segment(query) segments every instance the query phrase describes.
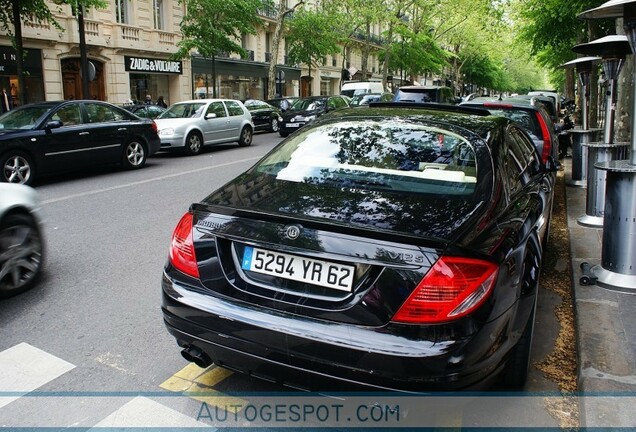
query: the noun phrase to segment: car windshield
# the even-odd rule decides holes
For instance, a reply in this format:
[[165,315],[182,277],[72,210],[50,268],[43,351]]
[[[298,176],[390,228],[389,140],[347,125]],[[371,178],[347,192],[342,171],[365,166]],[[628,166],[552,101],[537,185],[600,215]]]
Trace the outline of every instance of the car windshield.
[[41,117],[50,111],[51,107],[47,106],[24,106],[5,113],[0,117],[0,129],[32,129],[38,122]]
[[274,176],[277,181],[313,184],[327,187],[375,190],[412,194],[416,193],[442,195],[468,195],[474,192],[477,179],[477,169],[474,149],[466,139],[450,131],[425,125],[394,120],[361,119],[328,123],[298,132],[253,168],[258,172]]
[[195,103],[189,103],[175,104],[171,106],[168,110],[161,114],[158,118],[161,119],[186,118],[191,118],[200,116],[206,104],[204,103],[197,102]]
[[325,104],[325,99],[297,99],[290,108],[293,110],[307,110],[305,111],[318,110],[324,108]]

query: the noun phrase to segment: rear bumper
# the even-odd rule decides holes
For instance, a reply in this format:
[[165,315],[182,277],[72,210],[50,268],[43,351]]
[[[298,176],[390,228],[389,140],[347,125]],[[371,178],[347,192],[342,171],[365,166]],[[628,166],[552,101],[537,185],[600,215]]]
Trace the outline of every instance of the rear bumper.
[[196,346],[218,365],[263,379],[313,391],[328,388],[334,383],[344,383],[349,387],[368,390],[418,392],[437,391],[480,390],[490,385],[504,364],[506,344],[492,334],[502,334],[509,323],[505,315],[479,329],[472,337],[459,340],[420,340],[390,333],[388,327],[371,328],[338,323],[329,323],[242,304],[180,286],[164,274],[163,283],[163,316],[167,328],[181,346]]

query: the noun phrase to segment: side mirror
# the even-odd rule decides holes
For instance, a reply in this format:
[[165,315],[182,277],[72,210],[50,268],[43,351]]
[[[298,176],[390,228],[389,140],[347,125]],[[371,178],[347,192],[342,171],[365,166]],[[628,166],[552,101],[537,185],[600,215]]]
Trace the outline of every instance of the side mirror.
[[52,129],[59,128],[63,126],[63,122],[59,120],[54,120],[47,122],[44,128],[45,130],[49,131]]
[[215,118],[218,116],[214,113],[209,113],[205,115],[205,119],[207,120],[208,119]]

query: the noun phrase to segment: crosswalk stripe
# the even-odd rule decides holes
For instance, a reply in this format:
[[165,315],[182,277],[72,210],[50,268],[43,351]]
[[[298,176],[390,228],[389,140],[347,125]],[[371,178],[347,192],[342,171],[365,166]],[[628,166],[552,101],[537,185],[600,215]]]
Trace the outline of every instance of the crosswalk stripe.
[[[0,353],[0,388],[2,392],[26,394],[36,389],[73,369],[74,365],[26,343],[20,343]],[[0,408],[18,399],[19,395],[0,396]]]
[[133,399],[111,414],[95,425],[93,428],[105,428],[103,427],[116,428],[152,427],[161,428],[189,428],[202,427],[209,428],[210,425],[198,421],[181,413],[145,397],[139,396]]

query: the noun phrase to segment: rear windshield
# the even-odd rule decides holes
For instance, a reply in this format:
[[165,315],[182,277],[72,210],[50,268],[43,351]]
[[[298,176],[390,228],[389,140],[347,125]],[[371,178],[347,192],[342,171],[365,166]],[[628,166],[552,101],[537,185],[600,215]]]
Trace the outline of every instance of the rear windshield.
[[425,125],[394,120],[359,119],[324,124],[311,128],[301,129],[253,168],[258,172],[274,176],[279,181],[312,184],[339,189],[343,188],[405,193],[447,195],[468,195],[474,192],[477,180],[477,170],[475,152],[472,146],[465,138],[450,131]]

